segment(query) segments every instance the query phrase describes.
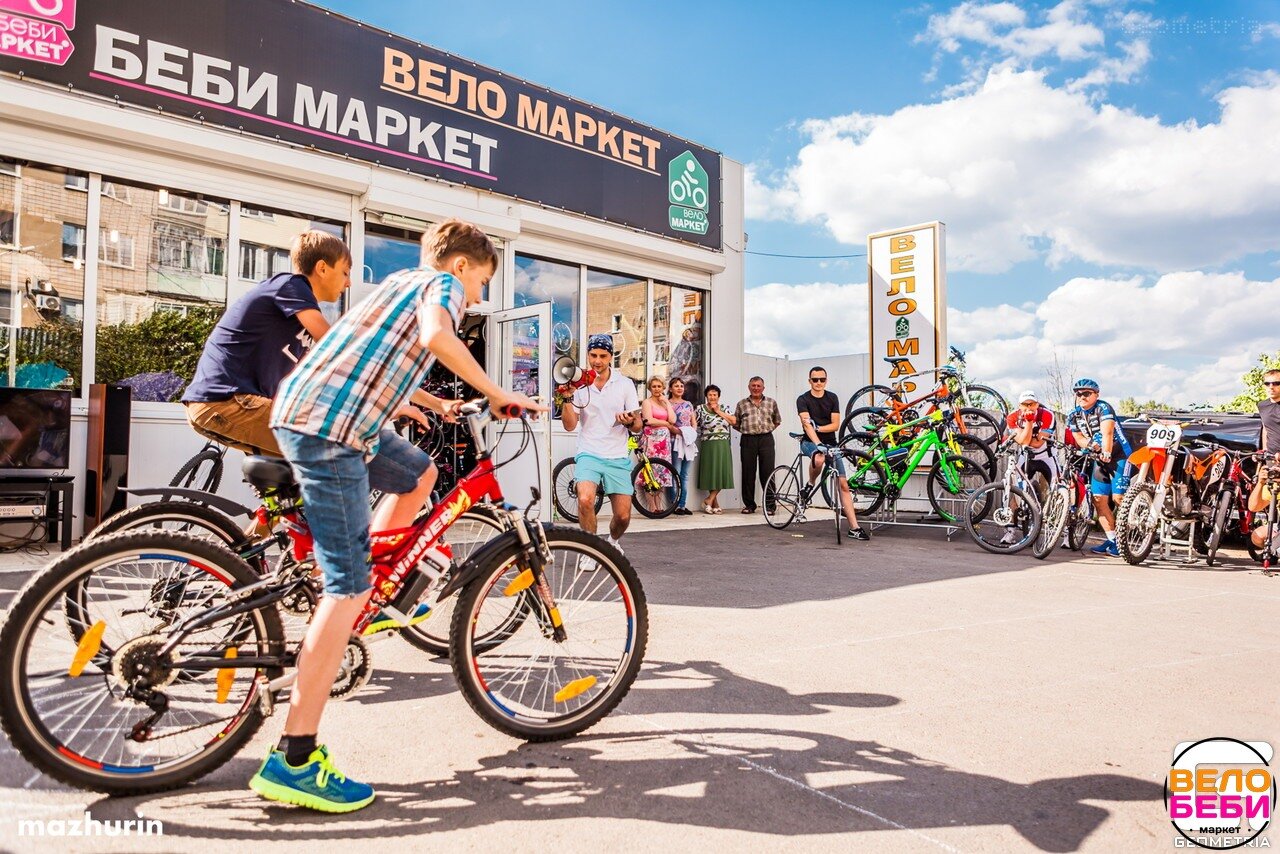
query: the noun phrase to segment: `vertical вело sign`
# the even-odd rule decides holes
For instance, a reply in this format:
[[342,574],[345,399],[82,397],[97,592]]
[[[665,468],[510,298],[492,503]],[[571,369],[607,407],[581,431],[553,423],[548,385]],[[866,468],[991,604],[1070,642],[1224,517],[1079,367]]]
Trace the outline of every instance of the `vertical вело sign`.
[[[891,385],[910,374],[937,367],[946,362],[945,225],[939,221],[869,235],[868,246],[871,383]],[[903,389],[908,393],[915,391],[919,383],[908,379]],[[887,363],[886,358],[904,359],[896,364]]]

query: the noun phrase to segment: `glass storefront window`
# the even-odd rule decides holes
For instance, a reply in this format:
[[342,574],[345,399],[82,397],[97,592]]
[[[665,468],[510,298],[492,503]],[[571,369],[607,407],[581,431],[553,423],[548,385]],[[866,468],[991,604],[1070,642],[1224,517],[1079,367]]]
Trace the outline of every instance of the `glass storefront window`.
[[[85,276],[83,237],[87,213],[87,194],[74,188],[87,181],[87,176],[32,164],[0,161],[0,294],[0,320],[4,325],[0,341],[0,358],[4,359],[0,384],[32,388],[68,388],[78,395],[82,382],[82,324],[76,307],[83,304]],[[79,235],[80,244],[67,251],[68,224],[72,235]]]
[[[130,384],[135,401],[176,401],[192,377],[205,340],[225,308],[228,276],[227,244],[230,203],[165,188],[157,188],[104,178],[102,183],[98,273],[97,338],[95,365],[96,381]],[[76,242],[63,234],[63,249],[74,249]]]
[[677,377],[684,379],[686,384],[685,399],[700,403],[705,385],[704,322],[707,297],[705,292],[654,282],[652,317],[653,324],[652,374],[666,379]]
[[514,308],[543,303],[551,303],[553,329],[552,338],[556,358],[567,355],[577,361],[586,357],[580,352],[579,331],[579,290],[580,270],[579,266],[517,254],[515,258]]
[[363,282],[367,284],[378,284],[391,274],[400,270],[420,266],[422,231],[391,226],[367,221],[365,225]]
[[586,334],[612,333],[615,347],[615,367],[643,388],[649,361],[646,311],[648,280],[589,268],[586,273]]
[[[255,284],[277,274],[291,271],[290,247],[294,238],[302,232],[313,230],[325,231],[347,241],[346,224],[295,213],[266,209],[242,205],[240,211],[240,255],[237,273],[242,282]],[[345,308],[345,295],[336,304],[321,303],[322,311],[332,324]]]

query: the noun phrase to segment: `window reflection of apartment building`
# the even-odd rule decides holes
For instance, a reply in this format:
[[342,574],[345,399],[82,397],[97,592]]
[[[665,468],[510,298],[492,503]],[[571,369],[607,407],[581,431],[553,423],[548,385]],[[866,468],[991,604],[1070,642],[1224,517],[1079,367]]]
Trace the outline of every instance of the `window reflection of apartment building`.
[[[0,161],[0,272],[4,273],[0,287],[0,321],[26,327],[38,325],[42,316],[36,304],[41,295],[56,293],[61,297],[60,313],[74,320],[82,319],[84,292],[83,250],[65,245],[66,234],[82,235],[87,211],[86,195],[81,186],[88,178],[55,170],[18,166],[9,161]],[[58,304],[42,302],[47,314],[60,312],[46,307]],[[12,314],[15,301],[20,308],[17,319]]]
[[613,334],[615,349],[614,365],[625,375],[640,382],[645,381],[647,366],[646,329],[647,325],[645,316],[647,283],[643,280],[623,285],[592,288],[587,291],[587,333],[609,332]]

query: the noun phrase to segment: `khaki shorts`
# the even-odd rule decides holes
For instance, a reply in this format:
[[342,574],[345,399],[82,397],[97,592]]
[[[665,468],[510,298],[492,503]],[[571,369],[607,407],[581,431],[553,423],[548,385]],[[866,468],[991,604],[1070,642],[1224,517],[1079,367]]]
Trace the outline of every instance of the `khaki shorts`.
[[283,455],[269,425],[272,400],[268,398],[240,393],[228,400],[213,402],[188,402],[184,404],[188,421],[194,430],[201,435],[218,443],[252,454],[262,454],[279,457]]

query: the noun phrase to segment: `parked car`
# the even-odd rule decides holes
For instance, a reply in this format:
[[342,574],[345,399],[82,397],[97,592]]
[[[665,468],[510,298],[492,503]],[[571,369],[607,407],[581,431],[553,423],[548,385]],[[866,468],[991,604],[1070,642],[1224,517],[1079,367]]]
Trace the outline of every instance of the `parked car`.
[[[1211,425],[1188,424],[1183,429],[1183,436],[1187,438],[1201,438],[1219,443],[1233,450],[1246,451],[1256,450],[1260,441],[1261,421],[1257,414],[1207,412],[1203,411],[1176,411],[1172,412],[1148,412],[1142,413],[1152,419],[1176,420],[1184,423],[1205,418],[1218,423]],[[1120,424],[1134,450],[1145,446],[1145,435],[1150,422],[1129,417]]]

